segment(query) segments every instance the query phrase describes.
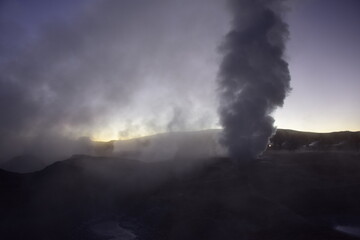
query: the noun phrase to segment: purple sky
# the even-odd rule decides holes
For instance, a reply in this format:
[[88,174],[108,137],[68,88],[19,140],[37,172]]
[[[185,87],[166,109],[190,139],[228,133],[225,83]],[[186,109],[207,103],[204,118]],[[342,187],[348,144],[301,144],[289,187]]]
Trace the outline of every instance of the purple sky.
[[[86,135],[97,139],[124,138],[164,131],[191,130],[218,127],[216,89],[215,83],[220,57],[216,49],[228,30],[230,17],[221,1],[215,0],[132,0],[51,1],[43,0],[2,0],[0,4],[0,58],[1,82],[0,101],[3,111],[9,114],[0,124],[3,132],[13,128],[22,133],[11,137],[45,135],[50,133],[37,130],[44,128],[50,129],[51,134],[60,132],[65,135],[78,136]],[[291,38],[288,44],[287,54],[292,77],[292,90],[283,107],[274,114],[278,128],[324,132],[345,130],[360,131],[360,46],[360,4],[358,0],[309,0],[291,2],[291,10],[287,16]]]
[[360,2],[356,0],[309,0],[307,1],[299,1],[294,4],[293,9],[288,16],[291,34],[291,39],[288,45],[288,53],[292,78],[293,91],[285,102],[285,106],[275,114],[278,126],[282,128],[289,128],[301,130],[326,132],[331,131],[349,130],[360,131],[360,27]]

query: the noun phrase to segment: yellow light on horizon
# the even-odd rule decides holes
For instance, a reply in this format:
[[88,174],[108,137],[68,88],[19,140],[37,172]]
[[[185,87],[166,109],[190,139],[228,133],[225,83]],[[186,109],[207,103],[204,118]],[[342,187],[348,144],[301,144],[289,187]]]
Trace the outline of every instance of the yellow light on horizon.
[[126,136],[122,136],[120,135],[118,130],[110,129],[106,129],[95,131],[90,137],[93,141],[102,142],[106,142],[120,140],[129,140],[131,139],[143,137],[151,135],[156,134],[156,132],[151,131],[140,128],[136,131],[129,131],[127,135]]

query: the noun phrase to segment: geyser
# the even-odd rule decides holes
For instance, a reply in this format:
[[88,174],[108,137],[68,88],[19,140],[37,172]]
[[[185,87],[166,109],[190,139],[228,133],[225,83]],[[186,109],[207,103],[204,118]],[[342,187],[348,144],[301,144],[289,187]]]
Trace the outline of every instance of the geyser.
[[231,31],[226,36],[220,47],[223,57],[219,72],[218,80],[220,103],[219,109],[220,121],[223,127],[222,145],[226,146],[231,157],[235,160],[240,161],[255,158],[265,150],[269,139],[275,130],[273,125],[274,121],[271,114],[277,107],[282,106],[287,93],[290,89],[290,76],[287,63],[284,59],[285,44],[288,37],[288,26],[282,18],[285,11],[284,0],[229,0],[230,8],[233,15]]

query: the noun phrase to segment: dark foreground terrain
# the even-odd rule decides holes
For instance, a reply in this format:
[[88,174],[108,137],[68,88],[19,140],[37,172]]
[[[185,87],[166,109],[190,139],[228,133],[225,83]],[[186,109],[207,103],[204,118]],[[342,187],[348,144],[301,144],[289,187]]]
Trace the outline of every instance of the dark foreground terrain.
[[187,240],[264,239],[268,240],[313,239],[320,240],[343,239],[356,239],[360,234],[360,152],[310,152],[268,151],[263,157],[248,164],[236,165],[228,159],[221,158],[193,161],[174,161],[151,163],[142,163],[134,160],[114,158],[97,158],[85,156],[78,156],[52,165],[36,173],[20,174],[0,171],[0,239],[21,239],[54,240],[58,239],[95,240],[103,239],[122,240],[138,239],[143,240],[180,239]]

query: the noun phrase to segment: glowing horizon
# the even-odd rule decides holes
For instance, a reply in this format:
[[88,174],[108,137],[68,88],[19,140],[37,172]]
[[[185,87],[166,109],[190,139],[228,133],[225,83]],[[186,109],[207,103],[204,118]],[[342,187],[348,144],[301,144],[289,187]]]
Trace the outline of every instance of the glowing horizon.
[[[220,130],[223,128],[219,128],[213,127],[215,128],[200,129],[188,130],[180,131],[182,130],[176,131],[161,131],[157,132],[153,131],[145,131],[141,133],[137,132],[131,133],[126,137],[120,137],[114,132],[103,131],[100,133],[96,133],[89,136],[92,141],[98,142],[121,141],[131,140],[133,139],[151,136],[159,134],[161,134],[173,132],[192,132],[211,130]],[[277,125],[276,129],[290,130],[302,132],[321,133],[346,132],[344,131],[355,132],[360,132],[360,129],[352,128],[345,129],[338,127],[340,128],[334,129],[328,129],[324,128],[320,129],[310,128],[312,127],[306,128],[295,128],[283,126],[282,127],[278,126]]]

